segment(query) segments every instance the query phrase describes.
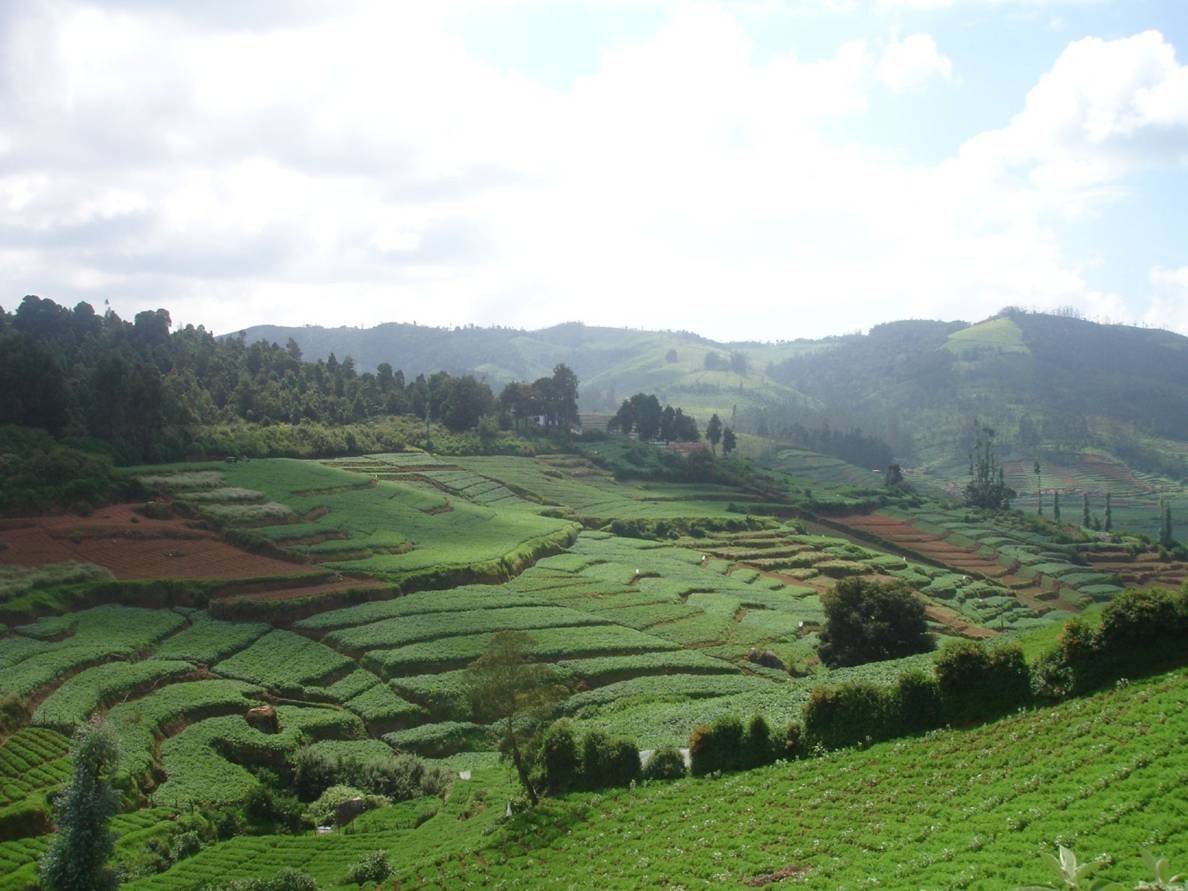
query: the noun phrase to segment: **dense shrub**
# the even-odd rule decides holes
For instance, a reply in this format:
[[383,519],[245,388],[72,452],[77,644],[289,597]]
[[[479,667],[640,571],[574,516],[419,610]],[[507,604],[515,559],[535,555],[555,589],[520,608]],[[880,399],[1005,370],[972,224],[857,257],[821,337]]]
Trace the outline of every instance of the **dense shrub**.
[[1026,704],[1031,696],[1030,673],[1021,649],[1017,646],[998,646],[990,649],[969,640],[948,644],[936,658],[936,674],[941,696],[943,718],[947,723],[960,724],[995,718]]
[[795,760],[807,756],[808,750],[803,729],[799,723],[791,721],[785,727],[782,743],[777,753],[778,757],[787,760]]
[[1095,630],[1076,618],[1065,625],[1055,649],[1041,657],[1035,668],[1036,688],[1041,695],[1057,698],[1084,692],[1123,677],[1143,673],[1172,660],[1188,655],[1188,586],[1177,591],[1158,589],[1125,591],[1103,610],[1100,628]]
[[364,761],[320,751],[311,747],[302,747],[295,752],[290,762],[295,791],[302,801],[310,801],[317,798],[330,786],[352,786],[397,802],[425,795],[439,795],[447,789],[451,780],[450,772],[440,767],[427,765],[421,758],[410,755],[397,755],[389,759]]
[[928,632],[923,602],[911,588],[902,582],[875,582],[856,576],[839,581],[834,588],[820,597],[827,619],[820,635],[821,643],[818,652],[823,663],[835,667],[903,657],[933,649],[933,638]]
[[213,886],[219,891],[317,891],[318,886],[315,880],[307,874],[291,868],[286,867],[278,870],[276,874],[270,878],[266,879],[257,878],[234,880],[218,886]]
[[771,763],[776,759],[776,747],[773,743],[771,730],[766,720],[760,715],[754,715],[747,726],[742,739],[740,754],[740,766],[744,769],[749,769]]
[[383,850],[375,850],[366,854],[348,868],[346,875],[346,882],[360,884],[381,882],[391,874],[392,870],[387,858],[387,853]]
[[920,671],[911,671],[900,674],[890,693],[888,713],[893,735],[909,735],[933,729],[942,725],[943,721],[941,693],[938,682],[933,678]]
[[303,807],[297,797],[281,787],[280,779],[270,771],[262,770],[256,772],[261,781],[248,795],[244,802],[244,813],[247,818],[256,828],[271,831],[284,831],[295,832],[304,829]]
[[642,775],[645,780],[670,780],[683,778],[686,774],[686,768],[684,759],[679,751],[672,747],[664,747],[656,750],[643,768]]
[[633,742],[619,738],[610,738],[600,732],[592,731],[584,738],[582,746],[581,777],[582,786],[587,789],[597,789],[615,786],[625,786],[640,776],[638,750]]
[[567,720],[562,720],[553,724],[546,732],[542,741],[541,759],[546,789],[552,794],[562,793],[578,788],[581,784],[582,762],[579,758],[575,734],[572,723]]
[[892,723],[889,719],[890,697],[886,689],[866,681],[856,681],[837,686],[822,686],[813,690],[803,712],[804,733],[810,746],[821,746],[827,749],[841,748],[885,739],[892,735]]
[[714,721],[711,726],[701,725],[692,730],[689,743],[691,763],[691,773],[695,776],[702,776],[715,771],[729,771],[741,768],[741,754],[744,731],[741,721],[737,717],[723,716]]
[[316,826],[333,825],[337,822],[337,812],[339,807],[346,802],[361,798],[362,806],[358,809],[359,813],[388,804],[389,800],[382,796],[366,793],[359,789],[348,786],[337,785],[331,787],[321,794],[318,799],[305,809],[303,816],[306,821]]

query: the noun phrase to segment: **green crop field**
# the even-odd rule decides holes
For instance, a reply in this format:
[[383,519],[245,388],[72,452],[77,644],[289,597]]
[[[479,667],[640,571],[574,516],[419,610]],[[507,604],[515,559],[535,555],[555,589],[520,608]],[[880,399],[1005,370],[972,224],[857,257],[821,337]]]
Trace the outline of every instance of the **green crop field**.
[[[479,885],[556,884],[561,887],[726,886],[804,864],[808,887],[860,887],[873,877],[889,888],[913,870],[940,885],[960,883],[947,864],[1005,864],[1002,875],[1021,875],[1020,838],[1033,856],[1048,839],[1000,826],[1004,819],[1035,824],[1047,808],[1029,801],[983,819],[982,798],[967,792],[968,759],[935,754],[985,746],[988,782],[1007,787],[1003,765],[1012,757],[1027,772],[1045,756],[1083,764],[1082,733],[1061,753],[1048,718],[1023,716],[1014,731],[980,730],[894,744],[733,776],[546,800],[538,815],[572,826],[540,847],[528,842],[532,818],[503,816],[517,786],[470,694],[468,667],[502,630],[527,633],[529,659],[551,664],[563,693],[555,711],[583,734],[594,731],[630,740],[640,749],[686,745],[692,728],[728,716],[764,715],[775,728],[798,718],[815,687],[854,679],[889,686],[908,668],[932,672],[932,653],[830,670],[818,659],[827,594],[840,578],[901,579],[921,593],[935,635],[1018,638],[1032,657],[1055,642],[1060,621],[1120,590],[1113,575],[1088,563],[1085,549],[1023,525],[930,502],[875,514],[872,522],[906,522],[940,542],[937,552],[917,559],[853,536],[800,520],[746,517],[758,494],[716,483],[619,482],[595,460],[624,461],[623,443],[593,444],[582,453],[536,457],[447,457],[415,452],[315,461],[270,460],[141,468],[136,473],[181,516],[241,546],[312,567],[311,596],[282,576],[185,585],[116,583],[106,576],[57,574],[22,588],[39,606],[0,630],[0,693],[15,717],[0,750],[0,826],[45,803],[68,777],[67,735],[93,714],[105,715],[121,744],[117,776],[128,813],[120,815],[117,855],[142,870],[129,888],[195,888],[293,865],[328,887],[342,887],[347,867],[369,851],[386,850],[402,886],[453,885],[466,869]],[[415,753],[453,778],[447,793],[382,807],[329,834],[236,835],[167,866],[151,853],[168,847],[188,814],[244,809],[272,783],[296,781],[295,764],[307,752],[383,776],[398,753]],[[1102,745],[1107,764],[1135,721],[1151,728],[1148,753],[1168,770],[1183,768],[1164,745],[1179,687],[1142,684],[1163,711],[1150,712],[1125,689],[1101,700],[1115,727]],[[872,481],[847,464],[785,448],[783,477],[842,498]],[[947,794],[928,826],[969,810],[971,840],[963,845],[918,821],[926,799],[894,778],[893,769]],[[27,884],[51,827],[0,842],[0,865]],[[685,819],[700,829],[674,832],[675,847],[692,853],[664,865],[632,835],[636,809],[668,834]],[[856,805],[829,792],[832,769],[838,790],[870,789],[871,824],[853,821]],[[896,860],[890,851],[921,832],[917,858],[936,848],[929,863]],[[250,708],[276,706],[277,731],[246,719]],[[1048,752],[1010,748],[1009,734],[1034,734]],[[567,855],[586,866],[580,871],[560,867]],[[42,583],[59,593],[38,600]],[[871,853],[870,870],[853,864]]]

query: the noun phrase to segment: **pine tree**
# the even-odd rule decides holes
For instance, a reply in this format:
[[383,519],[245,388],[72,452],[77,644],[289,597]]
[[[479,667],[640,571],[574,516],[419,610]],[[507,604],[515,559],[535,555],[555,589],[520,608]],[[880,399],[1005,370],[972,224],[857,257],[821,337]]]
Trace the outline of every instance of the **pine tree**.
[[1112,531],[1112,518],[1111,495],[1107,491],[1105,498],[1104,523],[1104,530],[1108,532]]
[[1083,509],[1082,526],[1088,529],[1091,525],[1091,519],[1088,493],[1084,493],[1083,498]]
[[716,448],[722,437],[723,427],[721,420],[715,412],[706,426],[706,438],[710,443],[712,452],[716,453]]
[[725,427],[723,433],[722,442],[723,452],[726,456],[735,449],[737,444],[736,436],[734,432],[730,427]]
[[72,744],[72,779],[54,802],[55,819],[58,829],[39,865],[41,885],[50,891],[97,891],[118,886],[117,876],[106,864],[114,849],[114,836],[109,827],[110,820],[119,810],[118,800],[110,781],[110,775],[118,760],[117,739],[109,724],[93,720],[77,729]]
[[1037,513],[1039,516],[1043,516],[1042,484],[1041,483],[1041,468],[1039,463],[1037,460],[1034,464],[1034,470],[1037,480]]
[[1056,523],[1060,523],[1061,519],[1061,515],[1059,495],[1058,491],[1054,490],[1053,495],[1053,517]]

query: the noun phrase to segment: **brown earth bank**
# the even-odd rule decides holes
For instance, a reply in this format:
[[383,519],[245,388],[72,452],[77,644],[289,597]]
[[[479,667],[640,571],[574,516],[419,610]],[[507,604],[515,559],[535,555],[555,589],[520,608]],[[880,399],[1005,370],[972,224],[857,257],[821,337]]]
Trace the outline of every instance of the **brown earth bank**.
[[102,508],[86,518],[73,515],[46,515],[5,522],[0,530],[0,564],[35,566],[74,560],[97,564],[110,570],[117,579],[228,579],[309,574],[310,567],[248,552],[221,540],[215,532],[190,526],[181,519],[154,519],[137,514],[130,503]]
[[982,556],[975,551],[949,542],[942,537],[925,531],[902,519],[880,514],[853,514],[832,518],[837,522],[883,539],[901,549],[916,553],[928,559],[967,574],[981,575],[1013,589],[1018,594],[1034,597],[1051,594],[1054,590],[1050,585],[1040,584],[1033,580],[1014,575],[1011,568]]

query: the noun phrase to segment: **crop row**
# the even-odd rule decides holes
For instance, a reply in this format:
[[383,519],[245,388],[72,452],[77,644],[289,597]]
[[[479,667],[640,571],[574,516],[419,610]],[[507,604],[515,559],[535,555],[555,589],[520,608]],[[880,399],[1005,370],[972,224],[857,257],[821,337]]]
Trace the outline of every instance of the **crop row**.
[[229,622],[212,619],[206,612],[200,612],[191,617],[191,625],[178,633],[166,639],[156,651],[157,657],[168,659],[182,659],[199,664],[212,664],[246,647],[269,630],[269,626],[261,623]]
[[[530,633],[534,641],[530,654],[541,660],[575,658],[604,654],[625,654],[677,649],[674,643],[621,626],[597,625],[572,627],[536,629]],[[485,652],[492,636],[489,632],[416,643],[402,647],[369,651],[364,658],[365,664],[385,677],[417,674],[463,667]]]
[[289,631],[273,630],[261,637],[249,646],[216,665],[215,670],[220,674],[280,690],[313,684],[335,673],[348,668],[353,664],[350,659],[326,646]]
[[397,646],[449,636],[508,630],[525,630],[552,627],[604,624],[606,620],[566,607],[541,607],[509,607],[496,609],[422,614],[392,618],[356,627],[336,630],[327,635],[325,639],[330,646],[349,651],[354,651]]
[[0,745],[0,808],[21,800],[37,791],[55,786],[64,781],[69,773],[68,744],[66,737],[47,729],[26,727],[18,731]]
[[190,673],[193,669],[187,661],[151,659],[138,662],[119,662],[91,667],[70,678],[41,703],[33,717],[33,724],[69,733],[95,710],[129,694],[140,688],[170,681]]
[[417,592],[387,600],[371,602],[315,614],[296,623],[296,627],[303,630],[319,632],[366,624],[384,619],[438,612],[455,612],[468,610],[540,605],[536,599],[526,595],[511,592],[501,586],[487,585],[470,585],[444,590],[433,590]]

